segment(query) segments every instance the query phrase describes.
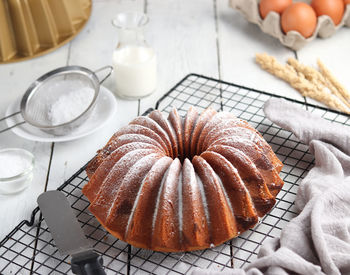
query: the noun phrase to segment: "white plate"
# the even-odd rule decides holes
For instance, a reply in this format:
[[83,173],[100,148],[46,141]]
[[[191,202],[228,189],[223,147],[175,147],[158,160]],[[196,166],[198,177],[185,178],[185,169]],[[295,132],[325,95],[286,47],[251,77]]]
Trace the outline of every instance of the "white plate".
[[[91,134],[99,129],[105,125],[109,120],[116,112],[117,108],[117,103],[116,99],[111,91],[104,86],[100,86],[100,93],[97,99],[95,107],[89,118],[80,126],[70,133],[66,135],[62,136],[58,136],[47,133],[27,123],[25,123],[12,129],[15,134],[21,137],[29,140],[45,142],[61,142],[68,141],[80,138]],[[9,106],[6,112],[6,116],[11,114],[20,110],[20,104],[21,98]],[[17,115],[6,120],[8,127],[9,127],[24,120],[21,115]]]

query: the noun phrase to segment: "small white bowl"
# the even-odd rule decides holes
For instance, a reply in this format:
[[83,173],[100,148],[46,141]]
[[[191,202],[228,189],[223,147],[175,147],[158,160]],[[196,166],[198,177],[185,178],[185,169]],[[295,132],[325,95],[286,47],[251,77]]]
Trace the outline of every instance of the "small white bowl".
[[[7,175],[5,176],[0,174],[0,193],[5,195],[17,193],[23,190],[28,187],[32,180],[33,176],[33,170],[35,161],[33,154],[23,149],[17,148],[9,148],[0,150],[0,160],[5,157],[8,158],[9,163],[14,160],[14,166],[16,161],[19,165],[18,169],[14,169],[13,175]],[[4,165],[1,162],[0,165]],[[1,174],[1,168],[0,171]]]

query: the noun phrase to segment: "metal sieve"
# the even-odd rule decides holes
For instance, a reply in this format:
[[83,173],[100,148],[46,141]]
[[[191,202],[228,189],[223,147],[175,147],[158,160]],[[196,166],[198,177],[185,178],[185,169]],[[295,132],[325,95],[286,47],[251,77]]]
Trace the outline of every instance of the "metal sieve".
[[[16,124],[0,132],[13,128],[26,122],[33,126],[51,134],[58,135],[64,135],[84,122],[90,115],[95,105],[100,89],[100,85],[109,77],[113,70],[113,66],[106,66],[94,71],[88,69],[80,66],[65,66],[46,73],[31,84],[23,96],[20,103],[20,111],[10,115],[0,120],[0,121],[19,114],[23,117],[24,121]],[[99,72],[108,69],[109,71],[106,76],[100,81],[96,74]],[[53,119],[53,112],[57,117],[57,113],[63,117],[58,121]],[[79,98],[74,98],[79,90]],[[77,99],[84,101],[85,105]],[[66,120],[63,119],[66,115]]]

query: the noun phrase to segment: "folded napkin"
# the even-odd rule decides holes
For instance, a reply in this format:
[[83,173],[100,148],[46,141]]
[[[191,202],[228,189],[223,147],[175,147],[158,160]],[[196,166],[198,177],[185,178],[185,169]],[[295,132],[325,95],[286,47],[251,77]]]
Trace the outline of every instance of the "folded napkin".
[[294,133],[297,138],[302,142],[309,145],[310,151],[315,157],[315,165],[301,182],[296,197],[295,202],[300,214],[289,222],[282,231],[280,238],[267,239],[261,247],[256,260],[242,269],[235,269],[231,271],[219,272],[197,269],[193,271],[193,275],[206,274],[249,275],[274,274],[278,275],[291,274],[350,274],[350,128],[324,120],[316,115],[303,110],[286,100],[273,98],[265,103],[264,112],[270,120],[281,127]]

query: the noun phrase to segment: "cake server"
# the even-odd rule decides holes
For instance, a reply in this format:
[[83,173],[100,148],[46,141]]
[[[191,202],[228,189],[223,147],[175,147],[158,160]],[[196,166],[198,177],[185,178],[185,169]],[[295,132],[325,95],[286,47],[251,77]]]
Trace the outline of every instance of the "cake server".
[[103,260],[101,256],[94,252],[84,234],[74,214],[66,197],[62,192],[56,190],[54,191],[48,191],[40,195],[37,200],[39,207],[51,233],[59,252],[63,255],[71,255],[71,260],[72,270],[74,274],[85,275],[104,275],[105,273],[102,266]]

